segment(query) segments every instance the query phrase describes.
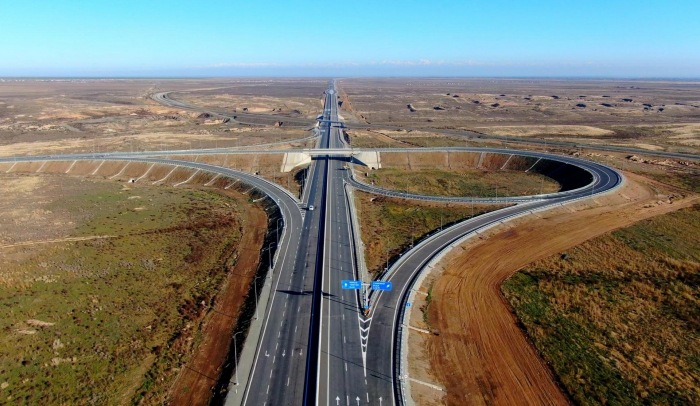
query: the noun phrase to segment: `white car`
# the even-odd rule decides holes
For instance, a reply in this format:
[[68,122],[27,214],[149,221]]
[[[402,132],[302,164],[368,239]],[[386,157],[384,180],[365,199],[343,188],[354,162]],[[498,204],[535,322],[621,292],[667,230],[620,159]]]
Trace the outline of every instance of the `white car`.
[[311,204],[308,208],[309,211],[313,211],[314,210],[314,206],[312,205]]

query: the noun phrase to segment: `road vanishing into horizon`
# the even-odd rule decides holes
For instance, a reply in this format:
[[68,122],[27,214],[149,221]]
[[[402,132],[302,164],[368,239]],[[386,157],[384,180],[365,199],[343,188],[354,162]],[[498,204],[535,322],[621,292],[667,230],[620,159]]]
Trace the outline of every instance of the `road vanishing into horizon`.
[[[357,183],[346,168],[352,156],[342,153],[350,148],[344,136],[338,114],[337,92],[333,80],[324,94],[324,110],[318,121],[318,135],[312,161],[307,171],[301,198],[297,198],[281,187],[256,175],[214,165],[174,159],[179,153],[167,152],[168,157],[156,157],[156,152],[133,153],[83,154],[56,156],[1,158],[1,162],[76,160],[122,160],[147,162],[186,167],[218,174],[247,182],[272,199],[279,208],[285,222],[282,237],[273,248],[277,259],[260,285],[270,286],[269,298],[259,304],[259,334],[244,344],[253,354],[248,361],[239,361],[238,370],[244,372],[241,382],[232,381],[225,404],[260,405],[402,405],[407,395],[402,349],[403,327],[410,292],[418,276],[434,258],[461,240],[480,230],[540,210],[611,191],[623,182],[622,176],[615,170],[593,162],[532,151],[504,150],[511,154],[521,154],[541,159],[556,160],[579,167],[591,174],[591,183],[577,189],[513,202],[512,206],[474,217],[437,231],[403,254],[379,278],[394,285],[391,291],[369,291],[371,305],[365,313],[363,295],[356,290],[342,289],[341,280],[367,281],[357,258],[361,248],[347,189]],[[170,105],[197,111],[207,111],[177,101],[164,92],[154,95],[154,99]],[[400,194],[396,197],[430,199],[430,196]],[[498,153],[498,149],[476,149]],[[389,193],[369,188],[368,192]],[[212,153],[226,153],[215,149]]]

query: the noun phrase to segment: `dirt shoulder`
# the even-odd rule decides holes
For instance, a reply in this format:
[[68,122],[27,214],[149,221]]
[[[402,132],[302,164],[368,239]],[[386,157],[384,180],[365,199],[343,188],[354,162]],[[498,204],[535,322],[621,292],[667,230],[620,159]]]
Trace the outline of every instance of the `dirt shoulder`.
[[468,241],[446,258],[436,269],[439,275],[432,284],[430,304],[427,308],[427,324],[436,335],[428,335],[423,345],[410,347],[411,358],[428,356],[430,367],[438,385],[447,389],[443,400],[450,404],[490,404],[501,405],[524,404],[569,404],[568,400],[561,390],[549,368],[542,360],[519,327],[510,307],[501,292],[501,285],[506,278],[530,263],[557,253],[605,233],[653,216],[687,207],[698,201],[698,197],[646,179],[634,174],[627,174],[627,183],[615,193],[594,199],[593,205],[587,201],[546,212],[491,231],[479,239]]

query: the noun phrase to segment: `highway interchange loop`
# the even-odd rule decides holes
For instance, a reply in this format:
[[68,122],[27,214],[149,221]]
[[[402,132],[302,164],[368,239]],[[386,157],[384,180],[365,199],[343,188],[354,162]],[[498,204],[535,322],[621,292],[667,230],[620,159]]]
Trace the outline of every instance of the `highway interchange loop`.
[[[358,181],[344,167],[348,158],[318,150],[309,170],[308,180],[301,200],[280,186],[253,174],[219,166],[176,159],[172,156],[214,153],[285,153],[299,150],[248,151],[228,149],[61,155],[0,158],[0,162],[91,160],[135,161],[184,167],[217,174],[244,182],[270,198],[279,208],[284,220],[284,232],[275,253],[276,259],[271,270],[272,290],[266,303],[260,303],[265,310],[257,341],[245,346],[251,354],[250,365],[238,364],[242,374],[241,387],[231,386],[226,404],[305,404],[309,405],[404,404],[407,380],[403,347],[405,314],[413,286],[427,266],[465,238],[511,219],[614,190],[625,181],[619,172],[607,166],[577,158],[530,151],[484,148],[430,148],[413,151],[463,151],[511,154],[554,161],[580,168],[590,175],[590,182],[582,186],[552,194],[518,197],[486,198],[426,196],[382,189]],[[362,279],[356,258],[358,245],[345,188],[346,183],[364,191],[397,197],[451,202],[506,203],[510,206],[460,222],[433,234],[402,255],[379,279],[393,282],[393,290],[371,293],[371,309],[367,317],[362,313],[359,295],[340,288],[341,279]],[[317,148],[334,150],[349,148],[337,123],[337,96],[333,81],[325,94],[324,112],[318,129]],[[211,111],[184,104],[172,98],[168,91],[153,95],[154,100],[170,106],[198,111]],[[312,211],[304,210],[312,205],[319,209]],[[217,111],[219,115],[235,114]]]

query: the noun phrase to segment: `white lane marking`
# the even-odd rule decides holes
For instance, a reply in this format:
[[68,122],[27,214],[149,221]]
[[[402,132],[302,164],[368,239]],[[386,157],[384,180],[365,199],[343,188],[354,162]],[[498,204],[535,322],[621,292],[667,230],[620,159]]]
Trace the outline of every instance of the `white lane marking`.
[[[270,314],[274,305],[274,301],[277,296],[276,292],[279,286],[281,280],[282,268],[281,268],[278,273],[277,281],[275,287],[274,293],[272,295],[272,300],[269,305],[262,332],[259,339],[261,344],[264,340]],[[256,368],[260,353],[262,349],[262,345],[259,345],[251,373],[250,373],[248,381],[252,381]],[[289,248],[289,242],[287,239],[284,254],[280,263],[284,264]],[[243,405],[245,405],[249,394],[248,385],[246,385],[244,394]],[[292,219],[292,211],[288,209],[286,205],[282,205],[283,217],[285,208],[290,219]],[[285,241],[286,227],[284,227],[285,232],[283,233],[282,240]],[[265,356],[268,356],[267,351],[265,351]]]
[[[330,328],[328,328],[327,337],[327,364],[326,368],[327,382],[327,400],[326,404],[330,404],[330,353]],[[327,179],[327,190],[332,191],[332,177],[329,173],[330,169],[330,161],[327,161],[326,173]],[[332,241],[331,226],[331,221],[328,222],[329,212],[326,213],[327,222],[326,226],[328,229],[328,235],[325,239]],[[326,203],[326,207],[332,207],[333,194],[328,194],[328,200]],[[331,274],[329,271],[328,280],[328,292],[330,295],[331,289]],[[329,321],[331,316],[330,308],[330,304],[329,302],[328,313]],[[324,261],[325,259],[325,249],[326,245],[324,240]],[[323,275],[325,278],[325,265]]]

